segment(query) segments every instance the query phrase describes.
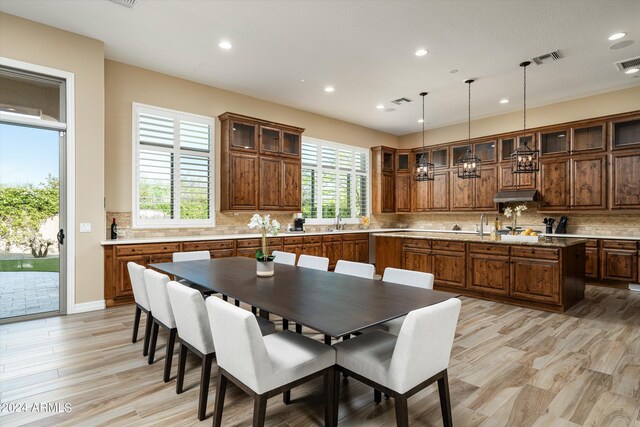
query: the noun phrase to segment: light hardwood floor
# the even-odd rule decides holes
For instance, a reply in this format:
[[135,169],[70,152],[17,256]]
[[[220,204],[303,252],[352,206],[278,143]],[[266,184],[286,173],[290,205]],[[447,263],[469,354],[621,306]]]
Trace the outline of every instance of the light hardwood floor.
[[[640,293],[588,285],[587,299],[565,315],[555,314],[469,298],[464,298],[449,370],[454,426],[640,426]],[[215,364],[209,393],[208,418],[200,424],[196,416],[199,371],[196,358],[189,360],[184,394],[175,395],[176,352],[170,383],[161,382],[166,334],[158,338],[157,362],[149,367],[141,354],[142,339],[135,344],[130,343],[133,318],[133,306],[0,326],[0,401],[4,404],[27,404],[27,410],[34,403],[70,403],[70,413],[33,412],[1,414],[0,423],[3,427],[18,425],[210,425],[215,393]],[[371,389],[351,378],[341,383],[340,426],[383,426],[396,424],[392,399],[375,406]],[[319,379],[292,391],[292,405],[286,406],[278,397],[268,400],[267,425],[309,426],[323,424],[322,383]],[[409,400],[411,425],[442,425],[436,385],[432,385]],[[229,386],[222,425],[250,425],[253,406],[251,399],[234,386]],[[306,335],[322,339],[310,331]]]

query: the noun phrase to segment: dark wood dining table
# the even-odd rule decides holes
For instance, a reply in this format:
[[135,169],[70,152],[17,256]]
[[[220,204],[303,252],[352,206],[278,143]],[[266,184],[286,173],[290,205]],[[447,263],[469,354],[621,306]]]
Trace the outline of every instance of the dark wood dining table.
[[275,275],[268,278],[256,277],[256,260],[243,257],[231,257],[218,259],[150,264],[152,268],[189,281],[201,287],[239,300],[258,308],[263,313],[272,313],[310,328],[331,337],[341,337],[407,314],[411,311],[445,301],[458,295],[449,293],[306,268],[275,263]]

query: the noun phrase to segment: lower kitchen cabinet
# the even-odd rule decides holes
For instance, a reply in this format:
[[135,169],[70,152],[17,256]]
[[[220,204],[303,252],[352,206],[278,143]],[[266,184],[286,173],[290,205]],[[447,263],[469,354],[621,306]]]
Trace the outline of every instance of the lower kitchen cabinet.
[[332,235],[330,236],[323,236],[322,243],[322,256],[329,258],[329,269],[334,269],[336,264],[338,260],[343,259],[343,254],[342,235]]
[[482,254],[470,253],[468,256],[467,270],[468,278],[468,287],[473,290],[502,295],[509,295],[510,279],[509,256],[504,257],[487,254]]
[[432,273],[432,260],[430,252],[427,252],[423,250],[411,248],[403,248],[402,268],[405,269],[415,271]]
[[322,256],[323,251],[322,244],[322,236],[303,236],[303,244],[302,253],[305,254],[315,256]]
[[368,234],[356,233],[358,234],[345,234],[342,236],[343,240],[342,259],[344,260],[357,262],[368,263],[369,255]]
[[630,241],[613,241],[603,240],[600,260],[600,264],[602,275],[602,279],[607,280],[621,281],[627,283],[633,283],[639,280],[637,270],[638,265],[637,256],[638,258],[636,242]]
[[458,252],[438,251],[434,250],[432,253],[432,261],[433,273],[435,277],[434,284],[439,285],[463,288],[465,287],[465,252]]
[[511,258],[511,296],[520,297],[536,301],[556,303],[560,303],[560,263],[556,260],[530,259],[518,258]]

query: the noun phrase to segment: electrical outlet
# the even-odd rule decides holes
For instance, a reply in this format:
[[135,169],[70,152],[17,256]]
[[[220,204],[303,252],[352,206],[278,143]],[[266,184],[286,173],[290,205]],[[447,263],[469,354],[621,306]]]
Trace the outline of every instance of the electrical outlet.
[[92,231],[92,224],[90,223],[80,223],[80,232],[83,233],[88,233]]

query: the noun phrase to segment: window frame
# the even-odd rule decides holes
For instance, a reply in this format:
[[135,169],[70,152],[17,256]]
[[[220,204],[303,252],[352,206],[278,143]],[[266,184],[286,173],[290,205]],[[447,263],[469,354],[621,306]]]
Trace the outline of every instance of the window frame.
[[[132,229],[182,228],[197,227],[215,227],[215,207],[216,199],[215,174],[216,170],[215,157],[215,120],[209,117],[140,103],[132,102],[132,109]],[[140,209],[139,203],[140,185],[140,168],[139,117],[141,113],[171,116],[178,127],[181,120],[209,125],[209,151],[208,155],[209,163],[209,186],[210,190],[209,197],[209,219],[186,219],[178,218],[155,220],[144,220],[139,217]],[[189,149],[181,149],[179,142],[179,130],[174,136],[174,142],[173,147],[153,147],[154,151],[171,152],[174,156],[173,176],[175,176],[173,184],[174,195],[179,195],[181,186],[180,179],[180,153],[188,154]],[[179,217],[180,211],[180,197],[174,196],[173,208]]]
[[[339,190],[340,182],[339,176],[341,171],[339,167],[339,150],[348,150],[353,153],[351,169],[350,173],[353,177],[351,187],[353,193],[351,210],[355,213],[356,197],[355,198],[356,181],[355,176],[365,176],[367,180],[366,191],[366,212],[363,216],[370,216],[371,212],[371,178],[370,174],[371,168],[371,156],[369,148],[337,143],[307,136],[303,136],[301,143],[301,153],[303,143],[316,144],[318,156],[316,166],[314,167],[301,163],[301,169],[314,169],[316,172],[317,181],[315,198],[317,209],[315,218],[306,218],[305,223],[309,225],[331,225],[336,223],[335,218],[322,218],[322,186],[323,182],[322,151],[323,146],[332,148],[336,150],[336,166],[335,170],[336,182],[336,212],[339,212],[339,204],[340,194]],[[366,170],[364,173],[356,171],[355,153],[361,153],[365,155],[366,161]],[[342,218],[341,223],[348,224],[360,224],[360,217]],[[301,202],[304,202],[304,195],[301,188]],[[335,171],[331,167],[329,171]]]

